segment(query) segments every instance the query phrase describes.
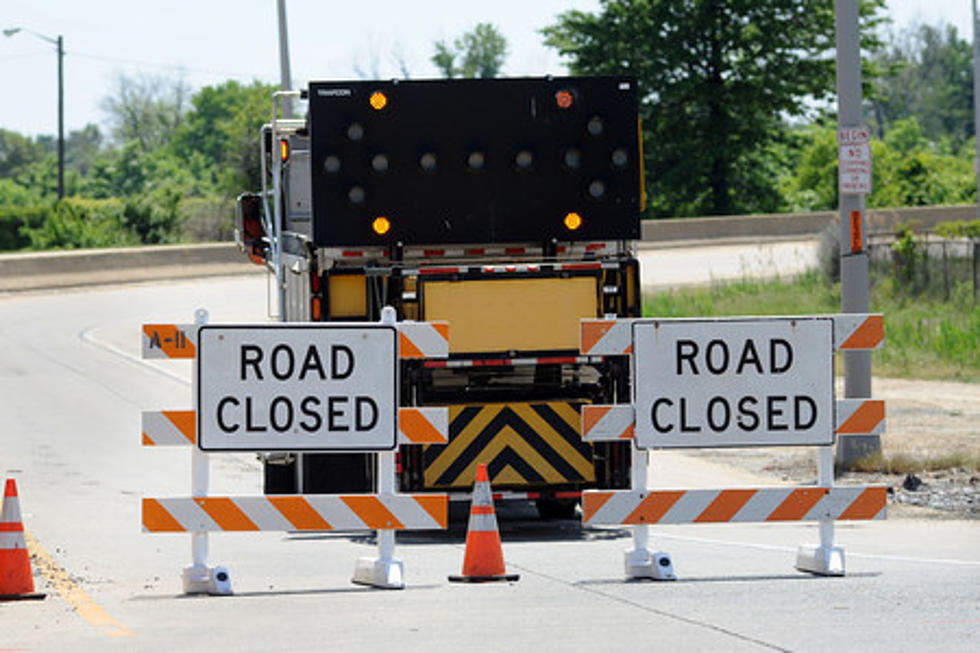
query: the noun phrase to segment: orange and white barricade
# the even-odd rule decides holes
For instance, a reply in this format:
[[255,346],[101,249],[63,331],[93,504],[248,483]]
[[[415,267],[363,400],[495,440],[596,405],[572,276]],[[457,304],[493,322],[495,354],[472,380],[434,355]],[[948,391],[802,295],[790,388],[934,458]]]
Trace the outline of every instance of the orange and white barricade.
[[[198,408],[141,412],[141,439],[143,446],[192,446],[191,497],[143,498],[142,505],[143,532],[154,533],[188,532],[192,538],[192,564],[182,571],[184,593],[232,594],[230,576],[226,568],[208,564],[208,534],[212,532],[293,531],[377,531],[379,556],[358,559],[352,582],[383,588],[404,588],[402,562],[394,557],[395,530],[426,529],[446,529],[448,518],[448,497],[444,494],[397,494],[396,487],[395,449],[399,444],[448,443],[448,409],[444,407],[393,407],[396,422],[394,446],[387,450],[369,449],[378,452],[378,494],[332,495],[209,496],[209,456],[200,439]],[[199,384],[201,328],[208,324],[208,313],[200,308],[195,314],[195,325],[163,324],[144,325],[142,331],[143,358],[181,358],[195,360],[195,385]],[[380,324],[397,331],[396,359],[448,357],[448,324],[444,322],[428,323],[396,323],[394,310],[385,306]],[[359,325],[343,322],[344,329],[356,330]],[[268,328],[288,328],[297,325],[277,324]],[[362,325],[366,329],[378,327],[378,323]],[[229,329],[254,327],[229,325]],[[331,328],[330,322],[316,325]],[[393,401],[399,401],[395,389]]]
[[[670,580],[676,578],[669,554],[649,550],[649,524],[816,521],[820,523],[820,545],[798,549],[796,568],[819,575],[844,575],[844,553],[833,541],[835,520],[884,519],[887,494],[885,486],[834,486],[833,451],[835,437],[882,433],[885,423],[885,402],[868,398],[836,400],[833,395],[833,350],[880,349],[884,340],[882,315],[847,314],[829,316],[711,319],[584,319],[581,324],[581,354],[630,357],[632,400],[627,404],[583,406],[581,435],[586,441],[634,440],[632,483],[628,491],[587,491],[583,493],[583,523],[587,525],[631,525],[634,532],[634,549],[625,552],[626,576]],[[681,448],[778,445],[801,444],[817,448],[818,476],[816,486],[713,489],[648,490],[647,450],[651,448]],[[800,442],[751,440],[740,445],[730,434],[755,431],[761,420],[759,406],[768,406],[767,422],[794,434],[817,423],[818,401],[806,395],[790,396],[778,374],[792,367],[794,352],[789,337],[770,337],[764,346],[744,334],[770,321],[776,333],[815,333],[798,341],[820,351],[796,352],[802,369],[815,356],[827,354],[826,365],[815,366],[823,417],[816,438]],[[779,396],[758,397],[744,394],[742,382],[759,388],[772,381]],[[661,380],[668,388],[685,372],[695,380],[672,394],[661,389]],[[758,379],[732,381],[734,400],[724,396],[724,378],[749,377],[756,371]],[[725,435],[696,444],[709,425]],[[720,333],[737,333],[741,349],[733,349]],[[707,406],[707,412],[686,413],[692,405]],[[643,372],[652,362],[668,371]],[[714,375],[722,379],[715,386],[703,384]],[[681,437],[673,434],[676,430],[688,431]],[[790,408],[797,410],[790,422]],[[673,360],[663,352],[674,352]]]

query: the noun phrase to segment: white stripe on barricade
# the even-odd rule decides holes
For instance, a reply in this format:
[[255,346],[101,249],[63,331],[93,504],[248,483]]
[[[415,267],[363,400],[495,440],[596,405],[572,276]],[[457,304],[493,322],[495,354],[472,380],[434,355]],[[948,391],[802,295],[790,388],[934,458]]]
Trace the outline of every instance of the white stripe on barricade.
[[587,491],[583,493],[583,523],[590,525],[660,524],[683,524],[704,523],[845,520],[884,519],[887,493],[886,486],[833,486],[829,487],[808,487],[631,491]]
[[448,495],[289,495],[273,496],[143,498],[142,519],[144,532],[189,532],[371,530],[445,529],[447,524]]
[[[591,442],[630,439],[634,437],[635,413],[633,406],[628,404],[616,405],[583,405],[581,415],[581,429],[583,440]],[[881,434],[885,427],[885,404],[884,400],[860,399],[841,399],[835,401],[837,414],[836,431],[837,435]]]
[[[196,413],[192,410],[172,410],[168,411],[142,411],[141,416],[141,431],[143,446],[191,446],[196,444]],[[448,442],[448,407],[440,406],[431,407],[403,407],[398,409],[398,444],[438,444]]]

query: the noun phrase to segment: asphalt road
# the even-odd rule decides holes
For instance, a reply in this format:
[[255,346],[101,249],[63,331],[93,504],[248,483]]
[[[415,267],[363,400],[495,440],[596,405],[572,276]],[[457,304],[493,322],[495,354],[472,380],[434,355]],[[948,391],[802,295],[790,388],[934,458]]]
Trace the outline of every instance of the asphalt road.
[[[975,650],[980,624],[980,529],[975,522],[902,520],[838,524],[836,542],[847,550],[847,577],[813,578],[792,569],[797,545],[817,542],[816,525],[709,525],[661,527],[653,530],[653,545],[671,553],[680,580],[672,583],[624,582],[622,552],[632,543],[626,529],[583,528],[576,521],[538,521],[525,504],[500,507],[507,571],[522,574],[519,583],[457,586],[445,578],[461,570],[465,522],[458,520],[448,532],[400,534],[396,554],[405,562],[407,589],[399,591],[372,590],[349,583],[356,558],[376,554],[370,533],[295,535],[276,533],[211,535],[211,562],[229,567],[236,594],[231,597],[185,597],[180,594],[180,570],[191,561],[187,535],[149,535],[140,533],[140,496],[185,496],[189,491],[189,450],[140,447],[139,410],[190,407],[190,368],[186,362],[138,360],[139,324],[151,322],[190,322],[196,306],[208,307],[215,322],[252,322],[264,320],[265,280],[252,277],[96,289],[59,294],[0,297],[0,467],[17,478],[25,525],[30,532],[36,585],[49,596],[43,601],[0,603],[0,649],[73,650],[377,650],[387,646],[407,650],[605,650],[640,649],[785,650]],[[728,487],[759,482],[746,474],[675,453],[655,455],[650,476],[655,485]],[[214,494],[251,494],[260,490],[259,466],[250,455],[214,455],[211,488]]]

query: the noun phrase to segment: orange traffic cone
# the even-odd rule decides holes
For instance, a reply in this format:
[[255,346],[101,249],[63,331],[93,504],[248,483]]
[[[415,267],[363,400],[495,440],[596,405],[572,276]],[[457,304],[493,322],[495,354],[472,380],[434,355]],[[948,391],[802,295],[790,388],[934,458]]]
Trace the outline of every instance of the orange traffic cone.
[[27,550],[15,479],[7,479],[5,487],[2,510],[0,517],[0,600],[42,599],[46,595],[35,593],[29,557]]
[[467,535],[462,575],[449,575],[448,580],[456,582],[518,581],[519,574],[506,574],[490,484],[485,464],[478,465],[471,506]]

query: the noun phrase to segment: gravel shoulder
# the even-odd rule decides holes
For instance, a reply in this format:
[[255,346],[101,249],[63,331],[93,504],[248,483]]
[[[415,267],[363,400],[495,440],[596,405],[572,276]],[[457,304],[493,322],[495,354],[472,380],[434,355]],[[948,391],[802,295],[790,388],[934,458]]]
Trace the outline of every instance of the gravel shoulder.
[[[980,459],[980,384],[908,380],[875,377],[873,381],[873,397],[886,400],[886,429],[882,437],[882,450],[885,455],[901,454],[920,459],[932,459],[955,453]],[[980,519],[980,472],[972,469],[953,468],[929,472],[919,470],[911,475],[846,472],[837,481],[842,484],[886,484],[889,488],[889,516],[894,518],[957,519]],[[686,452],[694,457],[703,458],[749,472],[793,483],[812,482],[816,476],[815,454],[812,448],[782,447],[769,448],[709,450]],[[837,396],[844,396],[841,387]]]

